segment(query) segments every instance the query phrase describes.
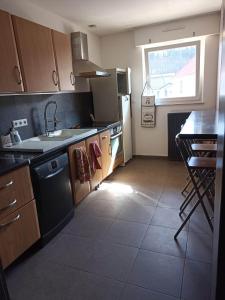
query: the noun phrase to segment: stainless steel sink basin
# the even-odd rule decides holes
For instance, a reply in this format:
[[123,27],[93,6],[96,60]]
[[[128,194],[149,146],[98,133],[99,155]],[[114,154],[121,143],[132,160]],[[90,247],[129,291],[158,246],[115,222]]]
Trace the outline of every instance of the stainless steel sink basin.
[[47,135],[42,135],[35,137],[29,139],[29,141],[63,141],[72,138],[81,138],[87,136],[88,136],[97,132],[97,129],[61,129],[63,130],[59,130],[52,132]]

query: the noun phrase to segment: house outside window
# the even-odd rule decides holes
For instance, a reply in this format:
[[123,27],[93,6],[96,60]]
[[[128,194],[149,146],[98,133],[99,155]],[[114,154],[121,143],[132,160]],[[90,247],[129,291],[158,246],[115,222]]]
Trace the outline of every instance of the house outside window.
[[201,95],[200,66],[200,41],[190,42],[177,44],[154,48],[145,48],[145,57],[146,77],[148,84],[149,93],[156,96],[156,104],[168,105],[171,104],[186,104],[196,102],[201,102]]

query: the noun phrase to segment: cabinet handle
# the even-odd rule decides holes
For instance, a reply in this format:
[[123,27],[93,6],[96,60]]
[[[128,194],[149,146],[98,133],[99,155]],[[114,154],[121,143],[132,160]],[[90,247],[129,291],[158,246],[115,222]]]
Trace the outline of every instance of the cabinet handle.
[[58,84],[58,76],[56,71],[54,70],[53,69],[52,76],[53,82],[56,87]]
[[0,224],[0,229],[2,229],[6,227],[19,220],[20,218],[20,214],[17,215],[17,216],[8,222],[6,223]]
[[70,73],[70,77],[71,85],[73,85],[74,87],[75,83],[75,77],[73,73],[73,72]]
[[16,74],[16,80],[18,85],[21,85],[22,82],[21,73],[19,68],[16,64],[14,67]]
[[109,155],[112,156],[112,146],[113,145],[109,144]]
[[5,210],[14,206],[17,202],[17,200],[15,199],[6,206],[2,208],[0,208],[0,212],[4,211]]
[[15,182],[12,180],[10,181],[3,186],[0,187],[0,191],[7,188],[13,184]]
[[102,136],[102,139],[106,139],[108,137],[106,136]]

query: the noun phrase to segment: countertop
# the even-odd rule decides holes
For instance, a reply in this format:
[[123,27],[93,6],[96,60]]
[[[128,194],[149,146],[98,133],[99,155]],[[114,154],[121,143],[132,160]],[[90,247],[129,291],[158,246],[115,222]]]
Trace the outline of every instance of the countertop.
[[206,110],[204,111],[192,111],[190,115],[186,121],[179,135],[180,138],[186,138],[205,139],[217,139],[217,134],[218,114],[214,111],[210,111]]
[[122,122],[114,122],[116,123],[111,123],[104,127],[99,127],[95,129],[97,129],[97,133],[96,132],[91,135],[79,139],[73,140],[67,143],[62,144],[64,145],[57,146],[53,149],[50,150],[43,153],[31,153],[27,152],[27,153],[20,152],[0,151],[0,176],[3,175],[8,172],[18,168],[22,166],[27,165],[38,163],[41,160],[51,156],[58,152],[63,151],[65,151],[67,147],[71,145],[82,141],[86,139],[99,133],[103,132],[111,128],[116,125],[118,125]]

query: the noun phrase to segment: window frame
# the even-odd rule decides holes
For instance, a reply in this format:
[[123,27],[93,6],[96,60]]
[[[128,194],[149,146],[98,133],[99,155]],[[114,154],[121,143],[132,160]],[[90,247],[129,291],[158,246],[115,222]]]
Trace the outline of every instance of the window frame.
[[144,48],[144,61],[145,65],[144,72],[144,79],[145,83],[148,77],[150,82],[149,67],[148,53],[157,51],[178,48],[180,48],[188,46],[196,46],[196,80],[195,85],[196,91],[196,95],[191,97],[187,96],[188,97],[179,97],[163,98],[157,99],[156,97],[156,105],[169,105],[184,104],[184,105],[197,103],[195,104],[201,104],[203,103],[202,94],[202,79],[201,72],[202,74],[201,66],[200,61],[201,63],[202,49],[202,42],[200,39],[194,41],[169,44],[161,46]]

